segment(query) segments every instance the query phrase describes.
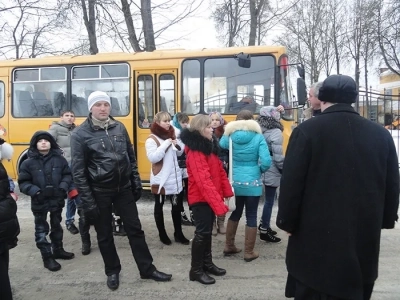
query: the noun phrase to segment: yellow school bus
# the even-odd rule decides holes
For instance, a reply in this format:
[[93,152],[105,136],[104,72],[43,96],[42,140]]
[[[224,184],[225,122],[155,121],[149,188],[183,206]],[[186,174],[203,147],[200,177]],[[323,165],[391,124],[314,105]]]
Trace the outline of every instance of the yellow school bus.
[[137,155],[139,170],[144,186],[148,186],[150,174],[150,164],[146,157],[144,144],[150,133],[149,127],[156,112],[167,111],[172,115],[178,112],[185,112],[190,116],[219,110],[227,121],[233,120],[240,109],[250,109],[244,106],[253,101],[251,108],[256,115],[261,106],[282,104],[287,109],[283,118],[285,139],[286,144],[294,123],[295,113],[288,75],[288,59],[283,46],[254,46],[246,47],[193,50],[176,49],[137,53],[101,53],[96,55],[78,56],[56,56],[41,58],[0,61],[0,136],[13,145],[15,150],[13,161],[4,162],[10,177],[16,178],[22,161],[26,159],[30,138],[36,130],[47,130],[52,122],[59,119],[60,111],[72,109],[77,117],[76,124],[80,124],[88,114],[87,97],[93,91],[100,90],[106,92],[111,97],[112,107],[111,114],[126,126]]

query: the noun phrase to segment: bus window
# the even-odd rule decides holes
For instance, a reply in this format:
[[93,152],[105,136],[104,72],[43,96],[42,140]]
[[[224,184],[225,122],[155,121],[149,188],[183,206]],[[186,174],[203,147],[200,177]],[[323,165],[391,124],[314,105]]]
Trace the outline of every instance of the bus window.
[[175,113],[175,80],[174,75],[170,74],[164,74],[159,77],[159,89],[160,101],[159,106],[161,111],[165,111],[169,113],[172,117]]
[[0,117],[2,117],[4,116],[5,108],[5,86],[3,82],[1,80],[0,82]]
[[13,73],[13,87],[12,110],[13,116],[22,118],[39,117],[51,117],[58,116],[63,107],[65,101],[60,101],[66,92],[67,87],[66,80],[66,68],[62,67],[41,67],[43,68],[19,69],[15,69]]
[[273,89],[275,60],[273,56],[269,55],[263,56],[254,56],[251,58],[252,62],[250,68],[242,68],[238,66],[237,62],[234,57],[222,58],[213,58],[205,60],[204,69],[204,110],[207,114],[212,111],[218,111],[225,114],[235,114],[244,109],[250,110],[254,113],[258,113],[261,107],[273,103],[271,89]]
[[183,91],[183,95],[181,101],[181,112],[189,114],[198,114],[200,111],[200,62],[197,60],[185,60],[182,65]]
[[140,75],[138,78],[138,97],[139,117],[138,119],[139,123],[138,125],[143,128],[148,128],[153,120],[154,115],[153,94],[153,80],[152,76],[148,75]]
[[110,96],[111,104],[111,116],[124,116],[128,115],[130,111],[129,98],[129,65],[124,63],[122,64],[110,64],[96,65],[76,66],[72,68],[72,87],[71,108],[74,112],[76,116],[86,116],[89,114],[87,103],[88,96],[94,91],[102,91],[106,93]]

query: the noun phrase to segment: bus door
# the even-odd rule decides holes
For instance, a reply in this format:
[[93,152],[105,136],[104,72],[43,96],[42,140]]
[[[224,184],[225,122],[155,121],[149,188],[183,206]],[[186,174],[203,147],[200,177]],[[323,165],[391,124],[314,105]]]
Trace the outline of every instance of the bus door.
[[164,70],[147,70],[135,71],[135,98],[134,98],[136,110],[135,114],[136,118],[135,130],[136,136],[136,145],[138,161],[138,167],[144,186],[149,186],[150,173],[151,165],[147,158],[145,146],[145,142],[150,134],[150,127],[153,121],[155,114],[160,111],[168,111],[172,116],[176,113],[177,69],[166,69]]

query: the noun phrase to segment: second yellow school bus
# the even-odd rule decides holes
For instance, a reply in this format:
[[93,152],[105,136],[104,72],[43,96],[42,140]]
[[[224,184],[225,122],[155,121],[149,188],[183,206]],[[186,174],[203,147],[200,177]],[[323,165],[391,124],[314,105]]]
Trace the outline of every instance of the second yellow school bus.
[[[35,131],[48,129],[53,120],[58,120],[61,110],[73,110],[77,117],[76,124],[80,124],[88,114],[87,97],[93,91],[100,90],[105,92],[111,97],[112,107],[111,115],[120,121],[126,126],[137,155],[139,171],[144,184],[148,186],[150,174],[150,164],[146,157],[144,143],[150,133],[149,127],[156,112],[167,111],[172,115],[178,112],[184,112],[190,115],[219,111],[227,121],[232,120],[243,106],[243,98],[252,100],[255,114],[261,106],[282,104],[287,109],[283,118],[285,141],[286,145],[294,122],[293,103],[287,69],[288,59],[284,47],[255,46],[247,47],[193,50],[158,50],[153,52],[131,53],[105,53],[83,56],[56,56],[41,58],[0,61],[0,136],[13,145],[15,150],[14,157],[10,162],[3,162],[11,177],[16,178],[22,161],[26,159],[30,139]],[[251,66],[240,66],[238,62],[241,53],[250,56]]]

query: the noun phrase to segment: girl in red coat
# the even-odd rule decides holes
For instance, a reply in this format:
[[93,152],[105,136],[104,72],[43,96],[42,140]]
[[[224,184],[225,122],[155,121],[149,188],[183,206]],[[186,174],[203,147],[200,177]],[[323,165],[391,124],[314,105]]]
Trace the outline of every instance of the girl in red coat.
[[217,267],[212,261],[211,247],[212,241],[212,229],[215,216],[225,215],[229,209],[224,203],[224,199],[233,196],[232,189],[218,155],[219,146],[217,140],[213,139],[213,130],[211,126],[211,117],[203,115],[197,115],[190,122],[190,128],[182,130],[181,135],[181,140],[186,146],[185,150],[186,154],[186,163],[189,181],[188,202],[192,209],[196,230],[192,245],[192,255],[191,268],[189,276],[191,281],[197,281],[203,284],[211,284],[215,283],[215,279],[209,276],[208,273],[219,276],[225,275],[226,270]]

